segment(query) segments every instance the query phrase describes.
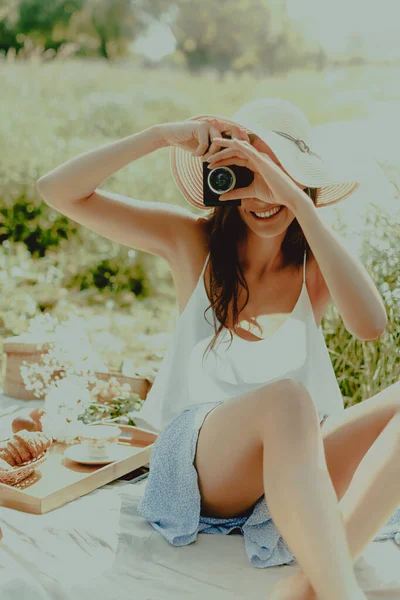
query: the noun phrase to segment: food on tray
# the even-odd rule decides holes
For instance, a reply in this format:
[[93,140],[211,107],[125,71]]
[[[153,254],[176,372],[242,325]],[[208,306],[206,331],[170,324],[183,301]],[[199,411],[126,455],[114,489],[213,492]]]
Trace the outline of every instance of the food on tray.
[[34,408],[29,414],[30,418],[36,423],[36,431],[42,431],[42,427],[41,420],[42,416],[45,415],[45,410],[44,410],[40,408]]
[[[21,430],[5,441],[0,444],[0,459],[10,466],[20,466],[44,454],[51,444],[52,440],[42,432],[32,432],[25,430]],[[0,469],[3,469],[2,462],[0,462]]]
[[32,432],[36,430],[36,422],[32,419],[29,417],[23,417],[19,416],[14,419],[12,423],[12,429],[13,433],[15,433],[21,430],[25,430],[30,431]]
[[9,441],[9,444],[16,452],[21,457],[21,461],[17,460],[18,464],[21,464],[30,460],[32,460],[32,456],[27,447],[23,444],[18,443],[18,442],[17,438],[14,439]]
[[13,420],[12,424],[12,428],[13,434],[21,430],[25,430],[33,432],[36,431],[42,431],[42,427],[41,418],[45,413],[44,409],[37,408],[30,411],[29,415],[22,415],[18,416]]
[[2,442],[0,446],[0,458],[10,465],[13,466],[17,464],[13,456],[13,455],[6,446],[6,442]]
[[10,439],[7,444],[7,448],[13,455],[15,461],[17,465],[19,465],[30,460],[31,458],[29,453],[25,447],[21,444],[18,444],[15,439]]

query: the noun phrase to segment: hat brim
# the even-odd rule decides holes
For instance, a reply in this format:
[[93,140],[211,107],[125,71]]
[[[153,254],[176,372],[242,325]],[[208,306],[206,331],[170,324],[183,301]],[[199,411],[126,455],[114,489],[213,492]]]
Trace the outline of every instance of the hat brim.
[[[192,117],[193,120],[202,120],[217,119],[229,125],[241,126],[248,133],[253,133],[262,139],[268,145],[283,167],[294,181],[305,186],[319,189],[316,207],[322,207],[338,203],[353,194],[360,187],[360,182],[352,180],[350,170],[337,156],[327,157],[325,152],[324,157],[318,150],[316,141],[309,145],[314,154],[302,152],[293,141],[270,130],[255,126],[249,127],[243,122],[239,122],[220,115],[209,114]],[[173,145],[170,150],[170,162],[171,170],[177,185],[186,200],[194,206],[201,209],[211,210],[203,204],[203,161],[189,152]]]

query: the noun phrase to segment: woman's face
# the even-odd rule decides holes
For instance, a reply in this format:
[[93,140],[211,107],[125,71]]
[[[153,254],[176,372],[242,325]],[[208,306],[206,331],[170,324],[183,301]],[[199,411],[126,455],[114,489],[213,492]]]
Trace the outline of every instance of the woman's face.
[[[241,206],[237,207],[240,215],[245,224],[255,233],[263,237],[272,237],[280,234],[286,230],[295,218],[295,216],[287,206],[278,204],[271,199],[271,206],[257,198],[246,198],[242,199]],[[289,175],[270,148],[263,140],[255,136],[251,144],[259,151],[267,154],[285,173]],[[281,207],[280,213],[267,217],[258,217],[253,214],[255,212],[266,212]],[[305,189],[303,185],[296,183],[300,189]]]

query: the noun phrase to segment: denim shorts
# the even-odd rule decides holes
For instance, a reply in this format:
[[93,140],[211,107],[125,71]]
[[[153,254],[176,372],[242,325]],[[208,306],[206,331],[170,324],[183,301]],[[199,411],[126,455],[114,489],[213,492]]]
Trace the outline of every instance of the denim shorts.
[[[250,564],[255,567],[262,568],[293,563],[295,558],[272,520],[264,495],[257,500],[250,514],[242,517],[228,518],[214,518],[201,516],[201,499],[198,484],[198,477],[194,462],[198,436],[201,427],[207,414],[222,402],[209,402],[190,406],[174,418],[160,433],[154,445],[150,459],[150,471],[145,490],[138,507],[138,513],[150,522],[153,527],[173,546],[187,545],[195,541],[199,533],[214,534],[224,534],[237,533],[243,535],[245,548]],[[328,414],[319,412],[320,423]]]

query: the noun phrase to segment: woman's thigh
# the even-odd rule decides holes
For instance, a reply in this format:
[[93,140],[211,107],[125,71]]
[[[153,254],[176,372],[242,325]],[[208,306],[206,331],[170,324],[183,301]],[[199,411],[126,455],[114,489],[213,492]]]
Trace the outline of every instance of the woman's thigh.
[[327,418],[321,431],[323,439],[327,467],[339,501],[346,491],[358,466],[369,449],[396,413],[400,411],[400,382],[397,382],[368,399],[348,408],[337,415],[331,415]]
[[[228,518],[250,514],[257,500],[264,494],[263,477],[263,454],[264,440],[260,424],[265,418],[272,422],[278,410],[285,410],[284,399],[293,395],[302,393],[302,386],[291,380],[281,380],[267,385],[247,394],[228,400],[214,408],[206,417],[199,433],[194,463],[198,474],[198,480],[201,499],[201,515],[206,516]],[[303,395],[307,403],[312,404],[311,396]]]
[[[263,453],[263,440],[260,434],[260,422],[265,416],[265,412],[260,407],[269,404],[273,406],[282,394],[281,382],[275,382],[269,386],[265,386],[255,393],[232,399],[218,406],[207,415],[199,434],[195,463],[199,478],[199,486],[202,502],[201,515],[225,518],[250,514],[257,500],[264,494],[262,457]],[[368,399],[347,409],[337,415],[330,415],[321,425],[321,430],[327,467],[339,501],[345,493],[358,466],[368,450],[395,414],[400,412],[400,381]],[[273,420],[273,410],[269,416]]]

